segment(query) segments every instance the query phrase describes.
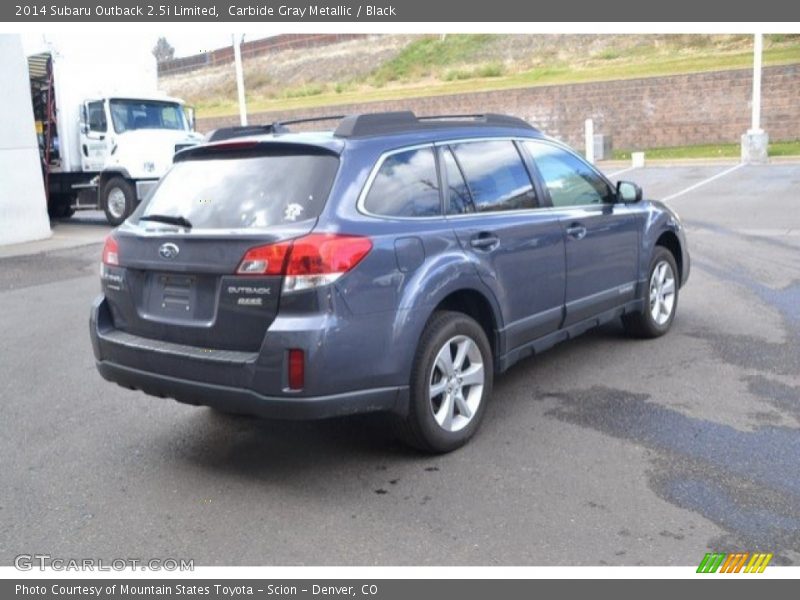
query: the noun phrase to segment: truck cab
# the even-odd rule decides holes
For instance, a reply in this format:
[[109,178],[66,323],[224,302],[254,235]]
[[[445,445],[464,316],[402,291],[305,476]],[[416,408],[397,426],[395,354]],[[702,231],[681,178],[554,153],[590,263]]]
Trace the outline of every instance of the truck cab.
[[155,57],[145,48],[110,47],[102,54],[62,41],[46,41],[42,51],[28,56],[28,66],[34,115],[50,216],[56,218],[70,217],[76,209],[102,209],[111,225],[121,224],[169,168],[176,151],[200,143],[203,136],[194,132],[193,113],[182,101],[159,92]]
[[82,103],[80,123],[80,146],[81,168],[84,172],[97,173],[88,189],[95,188],[99,205],[105,212],[110,224],[120,224],[171,166],[173,155],[178,151],[202,141],[202,136],[193,131],[192,116],[180,99],[154,95],[150,96],[118,96],[88,99]]

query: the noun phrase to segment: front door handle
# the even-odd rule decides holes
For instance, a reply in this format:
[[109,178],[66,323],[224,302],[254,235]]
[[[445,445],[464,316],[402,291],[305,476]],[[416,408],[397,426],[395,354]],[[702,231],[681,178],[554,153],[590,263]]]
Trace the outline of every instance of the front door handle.
[[482,232],[477,234],[470,239],[470,246],[476,250],[488,252],[492,251],[498,247],[500,242],[499,238],[493,234],[488,232]]
[[587,231],[586,227],[578,223],[574,223],[566,229],[566,234],[576,240],[581,240],[587,235]]

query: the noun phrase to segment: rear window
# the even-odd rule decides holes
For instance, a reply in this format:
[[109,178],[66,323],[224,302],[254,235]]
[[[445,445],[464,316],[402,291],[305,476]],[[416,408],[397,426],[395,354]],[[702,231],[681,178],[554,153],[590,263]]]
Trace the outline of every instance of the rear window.
[[320,214],[332,186],[338,167],[338,157],[325,154],[285,154],[210,158],[177,162],[161,181],[137,216],[158,215],[180,216],[188,220],[194,229],[235,229],[262,228],[315,218]]

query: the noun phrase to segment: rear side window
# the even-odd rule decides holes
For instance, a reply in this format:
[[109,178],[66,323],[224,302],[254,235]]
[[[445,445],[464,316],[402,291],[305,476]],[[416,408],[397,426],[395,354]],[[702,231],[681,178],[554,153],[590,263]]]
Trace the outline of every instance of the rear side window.
[[490,141],[484,142],[465,143],[451,146],[466,178],[476,211],[487,212],[536,208],[536,198],[530,177],[514,144],[510,141]]
[[436,216],[441,214],[439,185],[433,149],[427,147],[394,153],[385,158],[374,179],[364,202],[364,209],[375,215],[402,217],[417,217]]
[[239,155],[223,156],[177,162],[161,181],[137,216],[156,215],[182,216],[190,221],[193,228],[212,229],[239,229],[262,228],[315,218],[321,213],[338,169],[338,157],[325,154],[282,153],[273,155]]
[[608,184],[584,161],[571,153],[550,144],[538,142],[525,142],[525,146],[532,156],[548,190],[553,206],[557,207],[596,204],[600,204],[604,202],[613,202],[615,194]]

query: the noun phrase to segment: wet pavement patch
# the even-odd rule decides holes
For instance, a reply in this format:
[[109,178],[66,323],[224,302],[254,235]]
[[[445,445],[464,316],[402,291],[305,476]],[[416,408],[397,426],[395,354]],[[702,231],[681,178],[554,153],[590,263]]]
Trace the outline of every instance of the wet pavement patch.
[[604,387],[546,395],[559,403],[545,415],[579,426],[596,430],[613,437],[635,443],[655,452],[648,475],[650,488],[661,498],[680,507],[700,514],[728,532],[724,539],[709,541],[709,548],[721,549],[734,548],[774,552],[784,564],[790,560],[780,552],[800,551],[800,435],[796,429],[770,426],[751,431],[741,431],[722,424],[691,417],[648,401],[650,396]]
[[692,265],[722,280],[735,283],[755,293],[764,303],[777,309],[781,314],[795,325],[800,324],[800,281],[795,281],[791,284],[783,288],[772,288],[748,276],[743,271],[723,268],[704,260],[694,259]]
[[[748,384],[748,390],[753,394],[759,397],[779,410],[790,415],[800,424],[800,387],[787,385],[760,375],[755,376],[750,376],[745,378]],[[800,464],[797,469],[800,471]]]
[[0,292],[56,282],[75,278],[91,276],[98,277],[101,252],[101,245],[93,244],[55,252],[9,257],[0,259]]
[[724,362],[750,371],[755,370],[762,372],[783,375],[796,376],[800,371],[800,334],[787,330],[788,340],[782,343],[772,343],[756,337],[745,335],[725,334],[705,329],[699,329],[687,334],[692,337],[704,340],[709,343],[713,352]]

